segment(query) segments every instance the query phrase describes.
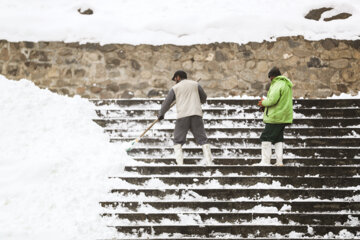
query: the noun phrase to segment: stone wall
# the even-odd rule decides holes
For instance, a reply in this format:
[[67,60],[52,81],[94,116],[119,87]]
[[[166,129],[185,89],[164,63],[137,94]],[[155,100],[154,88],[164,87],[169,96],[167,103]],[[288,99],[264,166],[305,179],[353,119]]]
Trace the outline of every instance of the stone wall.
[[149,97],[163,96],[174,83],[170,80],[175,70],[183,69],[188,73],[188,77],[194,79],[201,79],[201,84],[209,96],[235,96],[242,95],[257,96],[265,94],[269,84],[267,73],[272,66],[278,66],[283,73],[294,82],[294,97],[327,97],[333,94],[348,93],[354,94],[360,91],[360,40],[352,41],[327,39],[319,41],[309,41],[300,36],[279,38],[272,42],[265,41],[261,43],[253,42],[241,45],[234,43],[220,43],[186,46],[164,45],[159,46],[143,45],[111,44],[107,45],[54,42],[16,42],[0,41],[0,73],[11,79],[18,79],[25,78],[31,80],[37,85],[43,88],[48,88],[52,91],[71,96],[76,94],[88,98],[116,98]]

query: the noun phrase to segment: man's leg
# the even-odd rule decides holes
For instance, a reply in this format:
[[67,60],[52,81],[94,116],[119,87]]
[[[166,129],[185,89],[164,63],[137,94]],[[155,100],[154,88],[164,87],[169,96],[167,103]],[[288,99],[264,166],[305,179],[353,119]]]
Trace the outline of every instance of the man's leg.
[[207,163],[207,165],[211,165],[213,161],[213,157],[211,153],[211,149],[209,144],[207,143],[208,139],[206,135],[206,134],[202,117],[198,116],[191,116],[191,120],[190,129],[197,143],[202,146],[204,157]]
[[186,136],[188,131],[190,127],[190,121],[189,117],[184,117],[186,118],[181,118],[176,120],[176,122],[174,132],[174,141],[173,139],[174,144],[174,148],[175,158],[178,165],[182,165],[183,163],[183,155],[182,146],[186,141]]
[[271,144],[275,144],[275,152],[277,161],[277,165],[282,166],[283,164],[283,143],[284,141],[283,134],[286,124],[266,124],[265,128],[260,138],[262,142],[262,159],[261,164],[267,165],[270,164],[271,154]]
[[271,133],[272,133],[270,124],[265,124],[265,128],[260,137],[261,143],[261,160],[260,165],[270,165],[272,151],[271,146],[271,141],[272,143],[271,137]]
[[279,124],[278,128],[278,132],[277,137],[273,143],[274,143],[275,147],[276,165],[279,166],[283,166],[283,152],[284,138],[284,134],[285,124]]

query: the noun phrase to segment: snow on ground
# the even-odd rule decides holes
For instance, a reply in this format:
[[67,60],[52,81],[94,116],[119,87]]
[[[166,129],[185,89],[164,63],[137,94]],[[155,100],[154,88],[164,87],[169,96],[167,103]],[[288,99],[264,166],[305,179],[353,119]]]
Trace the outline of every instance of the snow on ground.
[[106,193],[105,186],[109,174],[121,172],[124,162],[131,161],[123,149],[116,144],[110,144],[108,136],[104,133],[102,128],[94,123],[91,119],[95,117],[95,113],[93,104],[79,97],[70,98],[58,95],[47,90],[41,90],[28,80],[12,81],[0,75],[0,133],[0,239],[8,240],[23,239],[57,239],[61,240],[80,239],[98,239],[97,231],[105,232],[106,228],[101,227],[99,214],[100,210],[99,202]]
[[[335,0],[251,0],[173,0],[169,1],[159,0],[109,0],[105,1],[97,0],[60,0],[56,1],[34,0],[20,0],[14,1],[0,0],[0,38],[12,41],[20,41],[24,40],[33,41],[99,42],[103,44],[110,43],[147,44],[168,44],[187,45],[199,43],[226,42],[246,43],[252,41],[274,40],[277,36],[285,36],[304,35],[307,39],[316,40],[327,38],[350,39],[359,39],[360,1],[348,0],[339,1]],[[331,7],[335,9],[324,13],[319,21],[310,20],[303,18],[310,10],[322,7]],[[342,12],[347,12],[353,15],[349,19],[326,22],[322,20],[326,17],[331,17]],[[90,8],[94,11],[94,15],[82,15],[77,12],[80,7],[83,11]]]

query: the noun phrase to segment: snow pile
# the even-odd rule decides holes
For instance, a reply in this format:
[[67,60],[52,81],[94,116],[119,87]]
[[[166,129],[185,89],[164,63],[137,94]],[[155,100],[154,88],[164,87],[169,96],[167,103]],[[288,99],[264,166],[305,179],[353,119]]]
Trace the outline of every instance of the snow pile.
[[[84,42],[147,44],[153,44],[157,45],[170,43],[180,45],[187,45],[199,43],[226,42],[246,43],[252,41],[274,40],[277,36],[287,36],[304,35],[307,39],[316,40],[327,38],[350,39],[359,39],[360,1],[348,0],[323,0],[319,1],[307,0],[251,0],[174,0],[170,1],[160,0],[106,0],[65,0],[55,1],[33,0],[20,0],[14,1],[0,0],[0,39],[6,39],[10,41],[51,41]],[[310,10],[323,7],[332,7],[333,10],[323,13],[319,22],[303,18]],[[322,20],[326,17],[332,17],[342,12],[353,14],[349,19],[326,22]],[[77,9],[85,10],[89,8],[93,10],[93,15],[81,15]]]
[[39,89],[32,82],[25,80],[17,81],[10,81],[0,75],[0,132],[0,227],[0,239],[57,239],[61,240],[80,239],[95,239],[99,237],[98,232],[106,230],[98,214],[100,210],[99,202],[106,193],[106,178],[112,173],[120,174],[124,161],[131,161],[123,149],[115,144],[110,144],[107,136],[103,133],[103,129],[95,124],[91,119],[95,117],[94,106],[86,100],[78,97],[71,98],[58,95],[46,90]]

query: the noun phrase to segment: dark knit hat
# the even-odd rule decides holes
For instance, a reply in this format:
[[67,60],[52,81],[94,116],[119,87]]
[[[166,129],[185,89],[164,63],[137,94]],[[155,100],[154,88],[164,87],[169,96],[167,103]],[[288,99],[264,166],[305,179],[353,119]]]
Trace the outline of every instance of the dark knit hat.
[[179,70],[175,72],[172,78],[173,81],[176,79],[174,78],[178,76],[182,79],[187,79],[187,75],[186,72],[182,71],[183,70]]
[[268,76],[268,78],[272,77],[276,77],[281,75],[281,73],[278,67],[274,67],[269,71]]

